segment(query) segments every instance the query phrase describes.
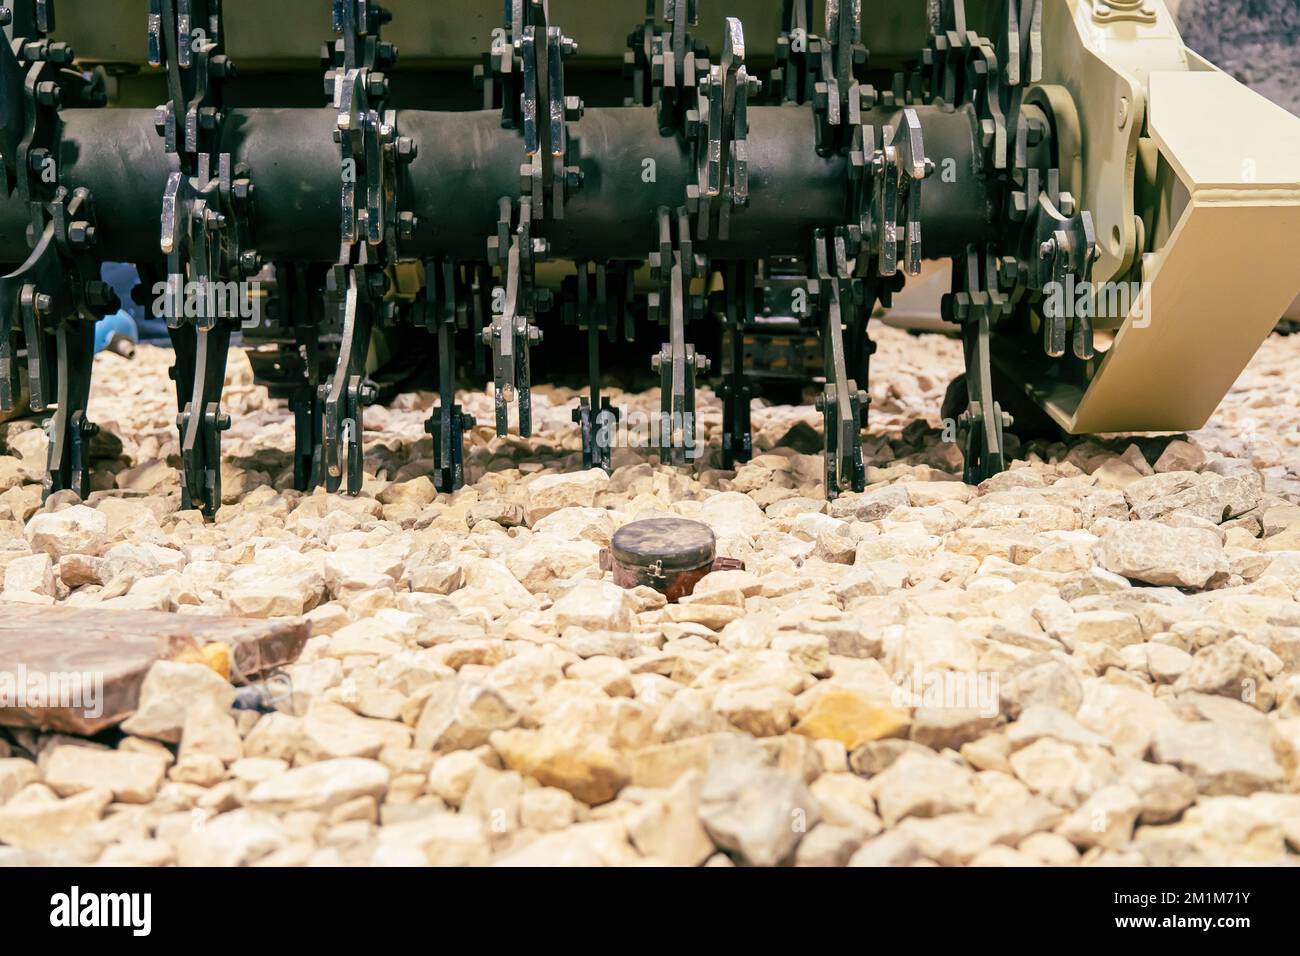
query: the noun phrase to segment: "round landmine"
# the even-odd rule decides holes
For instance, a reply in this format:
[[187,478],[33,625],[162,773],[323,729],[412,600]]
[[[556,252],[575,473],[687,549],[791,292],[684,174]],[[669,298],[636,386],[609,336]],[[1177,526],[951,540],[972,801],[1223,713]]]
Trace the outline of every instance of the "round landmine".
[[612,572],[615,583],[624,588],[646,586],[665,594],[671,602],[691,593],[697,582],[712,570],[743,568],[743,563],[734,560],[716,558],[716,539],[710,527],[700,522],[676,517],[664,516],[633,521],[623,526],[612,536],[610,549],[601,551],[601,567]]

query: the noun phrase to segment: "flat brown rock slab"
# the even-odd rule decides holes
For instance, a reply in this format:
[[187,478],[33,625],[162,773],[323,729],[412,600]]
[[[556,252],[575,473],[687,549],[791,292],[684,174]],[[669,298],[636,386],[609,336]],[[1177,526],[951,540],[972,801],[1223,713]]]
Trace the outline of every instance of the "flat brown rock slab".
[[310,624],[302,619],[279,621],[175,614],[163,612],[6,604],[0,611],[0,725],[38,728],[88,736],[122,721],[135,712],[143,679],[154,661],[180,658],[216,641],[228,645],[232,680],[238,683],[263,675],[297,658],[310,633]]

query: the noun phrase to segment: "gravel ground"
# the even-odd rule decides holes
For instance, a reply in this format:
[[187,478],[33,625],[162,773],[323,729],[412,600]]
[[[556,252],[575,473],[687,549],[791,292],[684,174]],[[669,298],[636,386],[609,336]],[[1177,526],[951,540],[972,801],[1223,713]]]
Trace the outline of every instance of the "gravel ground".
[[[224,402],[236,420],[225,441],[227,505],[210,525],[180,511],[165,352],[142,347],[134,362],[99,355],[91,417],[122,438],[121,456],[99,461],[89,506],[62,499],[39,511],[40,431],[10,422],[0,479],[0,553],[6,601],[266,616],[307,614],[315,629],[274,714],[231,709],[233,688],[201,664],[156,664],[124,736],[108,745],[19,730],[0,735],[0,861],[158,865],[312,864],[1049,865],[1295,863],[1300,847],[1300,455],[1300,337],[1270,338],[1206,429],[1187,440],[1167,436],[1027,446],[1011,470],[974,488],[957,481],[961,458],[934,416],[961,354],[954,340],[882,330],[874,371],[869,490],[825,503],[811,407],[756,408],[757,458],[736,472],[659,467],[636,449],[619,450],[613,475],[576,471],[570,391],[537,389],[538,438],[499,440],[478,428],[469,457],[471,484],[455,496],[434,495],[424,421],[432,396],[411,394],[365,413],[370,479],[360,499],[286,491],[290,422],[235,356]],[[654,591],[620,591],[597,568],[597,552],[621,523],[657,511],[703,519],[748,570],[711,574],[688,601],[667,607]],[[482,422],[491,419],[487,395],[461,397]],[[651,394],[616,398],[629,408],[654,408]],[[715,443],[720,413],[710,398],[704,415]]]

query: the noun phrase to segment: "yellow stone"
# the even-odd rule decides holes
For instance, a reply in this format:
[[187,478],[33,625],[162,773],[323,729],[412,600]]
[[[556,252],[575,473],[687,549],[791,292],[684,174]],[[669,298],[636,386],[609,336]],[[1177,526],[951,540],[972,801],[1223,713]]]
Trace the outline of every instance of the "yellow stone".
[[188,648],[175,658],[180,663],[197,663],[207,666],[225,680],[230,681],[230,651],[228,645],[220,641],[215,641],[199,647]]
[[905,735],[910,723],[910,715],[908,711],[860,691],[846,688],[834,688],[823,693],[795,728],[795,732],[817,739],[830,739],[839,741],[850,751],[862,744],[881,739]]

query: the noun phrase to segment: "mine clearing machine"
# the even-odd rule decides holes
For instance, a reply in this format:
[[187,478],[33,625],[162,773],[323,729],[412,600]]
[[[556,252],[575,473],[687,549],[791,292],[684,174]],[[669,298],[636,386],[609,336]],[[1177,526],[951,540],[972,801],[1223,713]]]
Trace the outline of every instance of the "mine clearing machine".
[[[50,414],[47,490],[88,494],[93,323],[121,305],[101,276],[103,262],[135,264],[142,300],[165,319],[174,346],[184,505],[212,514],[221,502],[222,387],[231,338],[248,349],[257,377],[295,413],[294,485],[359,493],[364,477],[362,409],[380,396],[379,344],[434,376],[439,399],[427,424],[440,491],[464,484],[466,431],[477,427],[531,434],[533,378],[575,367],[586,386],[574,409],[585,468],[611,468],[609,373],[649,375],[661,387],[662,461],[681,464],[697,437],[696,385],[711,384],[724,407],[718,465],[731,469],[754,454],[750,402],[772,378],[815,384],[822,418],[827,496],[864,488],[871,320],[929,260],[951,260],[938,314],[963,344],[966,367],[953,407],[972,483],[1006,467],[1009,406],[1027,398],[1065,433],[1188,430],[1203,424],[1300,289],[1300,122],[1186,48],[1165,0],[577,0],[275,0],[58,0],[16,0],[0,12],[0,143],[5,181],[0,217],[0,406]],[[456,401],[457,382],[491,383],[496,421],[476,422]]]

